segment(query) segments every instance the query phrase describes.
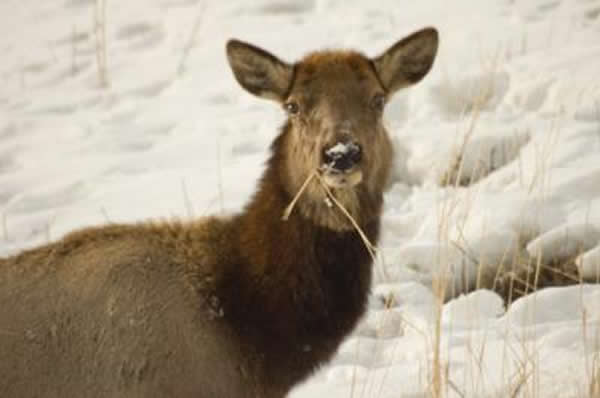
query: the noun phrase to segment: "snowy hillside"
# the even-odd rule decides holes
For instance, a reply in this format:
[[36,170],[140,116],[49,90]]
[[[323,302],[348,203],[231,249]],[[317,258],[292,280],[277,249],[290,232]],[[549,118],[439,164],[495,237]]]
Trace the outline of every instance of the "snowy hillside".
[[[194,216],[239,210],[251,195],[284,114],[276,105],[255,99],[237,85],[227,65],[224,50],[226,39],[235,37],[260,46],[291,62],[313,48],[356,48],[374,56],[415,29],[434,25],[440,32],[440,50],[432,72],[421,83],[396,96],[385,112],[396,149],[393,180],[387,195],[371,308],[353,335],[341,347],[334,361],[292,392],[291,397],[600,397],[600,285],[582,283],[600,280],[600,0],[469,0],[443,1],[235,0],[231,1],[173,0],[106,1],[105,13],[95,0],[0,1],[0,48],[3,54],[0,71],[0,256],[55,239],[76,228],[103,223]],[[560,285],[526,296],[536,286]]]

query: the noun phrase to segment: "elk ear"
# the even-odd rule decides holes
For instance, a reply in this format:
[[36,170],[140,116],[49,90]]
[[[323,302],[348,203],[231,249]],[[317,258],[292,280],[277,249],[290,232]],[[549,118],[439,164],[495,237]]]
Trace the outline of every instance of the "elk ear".
[[226,46],[226,50],[229,63],[237,81],[244,89],[257,96],[273,100],[280,102],[284,101],[292,82],[293,76],[293,66],[282,61],[273,55],[259,48],[237,40],[229,40]]
[[432,66],[435,58],[438,46],[438,33],[436,29],[432,28],[426,28],[412,34],[396,43],[377,58],[373,59],[373,63],[381,81],[390,94],[402,88],[418,82],[428,73]]

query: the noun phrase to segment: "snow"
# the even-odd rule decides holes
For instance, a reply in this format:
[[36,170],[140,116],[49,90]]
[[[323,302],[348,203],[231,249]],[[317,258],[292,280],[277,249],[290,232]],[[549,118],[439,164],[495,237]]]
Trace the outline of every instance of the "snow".
[[351,142],[338,142],[333,146],[326,151],[326,154],[332,157],[339,157],[351,153],[358,151],[358,146]]
[[[382,238],[369,311],[354,333],[343,343],[333,361],[292,392],[290,397],[430,397],[438,345],[444,397],[599,397],[600,353],[600,285],[588,284],[547,288],[517,300],[506,310],[499,295],[487,289],[466,293],[514,259],[533,265],[573,261],[583,281],[597,281],[600,273],[600,45],[600,0],[459,1],[375,2],[324,0],[258,0],[254,1],[144,0],[106,3],[107,87],[101,86],[97,70],[93,0],[0,1],[2,52],[0,102],[0,256],[57,238],[76,228],[113,221],[126,222],[149,218],[189,217],[238,210],[248,200],[263,169],[270,144],[285,116],[274,104],[257,100],[238,87],[226,63],[223,44],[231,36],[259,45],[290,61],[315,48],[354,47],[374,56],[413,30],[432,25],[440,29],[440,51],[433,70],[421,83],[393,97],[384,114],[397,151],[382,224]],[[441,307],[439,295],[452,299]]]
[[552,258],[564,261],[578,251],[584,252],[596,246],[600,240],[600,230],[588,224],[572,224],[570,225],[561,225],[545,233],[531,241],[527,246],[527,251],[533,256],[540,256],[543,258]]

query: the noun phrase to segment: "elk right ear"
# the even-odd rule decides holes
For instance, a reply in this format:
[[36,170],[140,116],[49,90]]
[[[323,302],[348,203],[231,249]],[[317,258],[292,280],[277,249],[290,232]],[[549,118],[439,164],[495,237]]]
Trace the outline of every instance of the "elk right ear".
[[373,63],[381,81],[389,93],[391,94],[402,88],[418,82],[429,72],[433,64],[438,48],[438,33],[436,29],[432,28],[426,28],[412,34],[396,43],[377,58],[373,59]]
[[229,40],[226,46],[226,50],[229,63],[237,81],[244,89],[257,96],[281,102],[285,101],[287,95],[293,79],[293,66],[282,61],[273,55],[259,48],[237,40]]

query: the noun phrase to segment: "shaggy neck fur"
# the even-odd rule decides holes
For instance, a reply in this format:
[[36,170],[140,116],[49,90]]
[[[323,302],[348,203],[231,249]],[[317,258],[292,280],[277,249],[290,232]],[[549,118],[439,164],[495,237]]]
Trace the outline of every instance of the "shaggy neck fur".
[[[293,197],[281,179],[285,166],[282,148],[278,147],[283,141],[281,137],[274,142],[274,153],[262,178],[258,191],[243,213],[233,222],[235,239],[239,240],[239,264],[221,286],[221,291],[224,295],[224,313],[232,319],[241,338],[248,340],[248,347],[256,347],[255,355],[262,358],[264,376],[285,390],[303,379],[319,365],[330,358],[343,338],[351,331],[364,311],[371,280],[372,259],[357,232],[353,230],[339,230],[323,227],[318,220],[307,218],[302,212],[294,211],[288,221],[282,221],[281,216]],[[372,243],[377,243],[380,217],[375,216],[360,225]],[[380,212],[382,200],[380,196],[372,199]]]

